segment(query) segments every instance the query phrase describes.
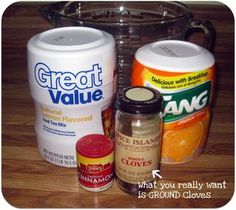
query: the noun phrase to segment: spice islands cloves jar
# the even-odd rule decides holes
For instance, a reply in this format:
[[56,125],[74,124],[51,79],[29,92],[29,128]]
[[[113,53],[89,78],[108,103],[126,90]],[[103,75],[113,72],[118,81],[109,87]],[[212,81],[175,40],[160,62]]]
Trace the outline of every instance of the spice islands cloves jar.
[[161,144],[162,128],[162,106],[163,100],[161,94],[156,90],[146,87],[137,86],[135,87],[129,87],[119,91],[118,90],[116,103],[117,109],[115,121],[115,171],[117,178],[117,182],[120,188],[130,194],[137,195],[140,191],[147,190],[139,188],[139,183],[144,182],[149,183],[154,181],[152,174],[152,170],[159,169]]

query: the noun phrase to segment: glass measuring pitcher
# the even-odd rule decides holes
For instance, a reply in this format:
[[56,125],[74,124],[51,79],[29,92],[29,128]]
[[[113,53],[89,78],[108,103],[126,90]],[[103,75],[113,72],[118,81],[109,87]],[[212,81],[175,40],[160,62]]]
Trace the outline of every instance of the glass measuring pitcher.
[[191,20],[191,12],[186,6],[180,3],[172,2],[133,2],[135,1],[121,2],[112,1],[108,2],[85,2],[74,1],[70,2],[64,2],[54,3],[41,7],[40,10],[41,15],[56,27],[69,26],[83,26],[95,28],[109,32],[114,36],[116,41],[117,67],[118,78],[117,85],[119,89],[130,85],[131,68],[134,56],[137,49],[145,44],[159,40],[172,39],[185,40],[189,34],[195,31],[200,31],[204,33],[203,46],[208,49],[211,49],[214,39],[214,30],[212,24],[208,21]]

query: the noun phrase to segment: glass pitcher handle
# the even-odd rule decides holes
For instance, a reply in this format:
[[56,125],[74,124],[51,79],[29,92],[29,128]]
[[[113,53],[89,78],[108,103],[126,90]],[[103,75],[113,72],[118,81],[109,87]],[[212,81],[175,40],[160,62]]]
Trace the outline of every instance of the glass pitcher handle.
[[215,37],[215,30],[213,24],[209,21],[193,20],[192,22],[191,20],[191,25],[187,33],[187,35],[188,35],[195,32],[200,32],[204,33],[204,37],[203,41],[202,46],[210,51],[212,51],[213,47],[214,47]]

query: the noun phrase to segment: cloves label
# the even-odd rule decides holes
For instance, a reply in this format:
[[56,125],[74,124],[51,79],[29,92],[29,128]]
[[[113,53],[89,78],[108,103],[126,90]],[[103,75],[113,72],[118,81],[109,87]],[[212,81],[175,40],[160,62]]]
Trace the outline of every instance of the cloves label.
[[127,136],[121,133],[117,129],[116,133],[115,156],[115,168],[117,177],[122,180],[129,183],[134,184],[144,181],[148,182],[154,180],[152,176],[152,170],[155,170],[159,168],[160,156],[160,142],[161,140],[159,132],[158,134],[153,136],[139,137],[133,137]]

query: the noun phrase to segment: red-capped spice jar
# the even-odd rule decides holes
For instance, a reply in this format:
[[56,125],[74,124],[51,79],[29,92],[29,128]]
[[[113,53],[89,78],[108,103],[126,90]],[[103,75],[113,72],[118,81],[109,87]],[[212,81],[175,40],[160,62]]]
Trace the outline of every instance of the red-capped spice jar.
[[111,139],[101,134],[90,134],[92,135],[87,135],[79,139],[76,145],[77,160],[78,176],[79,182],[82,188],[89,191],[96,192],[104,191],[105,190],[112,186],[113,182],[113,176],[114,154],[114,144]]

